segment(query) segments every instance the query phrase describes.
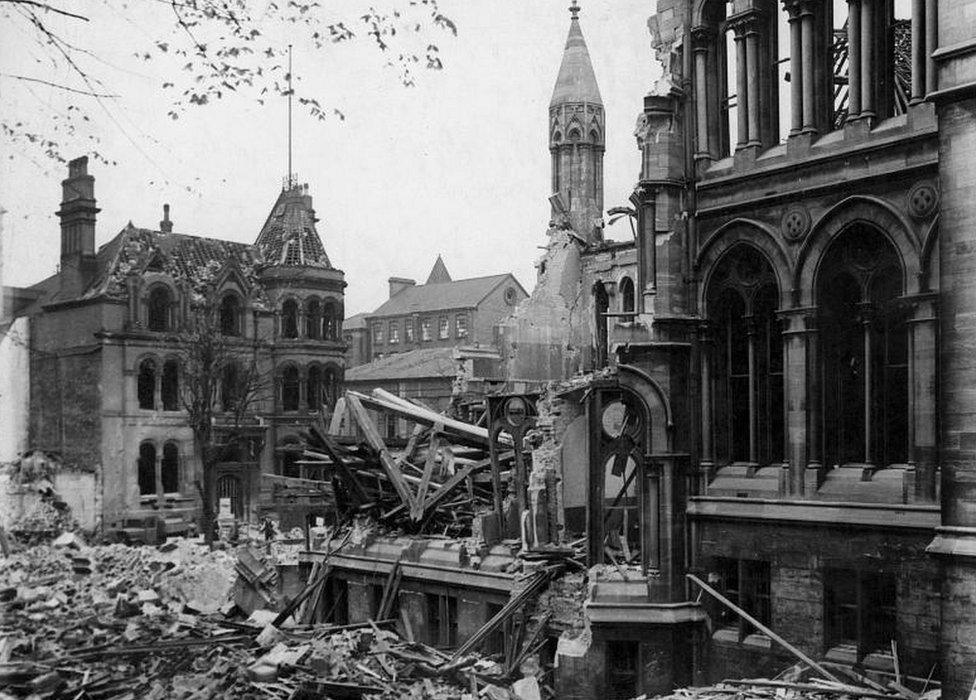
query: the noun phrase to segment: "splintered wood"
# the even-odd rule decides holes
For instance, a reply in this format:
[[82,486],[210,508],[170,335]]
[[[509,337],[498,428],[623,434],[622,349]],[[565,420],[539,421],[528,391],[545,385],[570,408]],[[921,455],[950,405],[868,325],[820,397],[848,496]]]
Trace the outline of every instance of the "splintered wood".
[[[349,390],[338,403],[327,429],[323,419],[311,425],[306,436],[307,446],[301,464],[318,473],[325,474],[332,483],[338,517],[368,513],[385,522],[412,532],[463,537],[470,535],[475,514],[492,508],[494,500],[491,475],[490,438],[488,429],[451,418],[376,388],[371,396]],[[383,438],[370,412],[396,417],[414,425],[408,443]],[[514,455],[512,440],[506,434],[498,446],[498,464],[510,465]],[[345,426],[346,435],[339,435]]]

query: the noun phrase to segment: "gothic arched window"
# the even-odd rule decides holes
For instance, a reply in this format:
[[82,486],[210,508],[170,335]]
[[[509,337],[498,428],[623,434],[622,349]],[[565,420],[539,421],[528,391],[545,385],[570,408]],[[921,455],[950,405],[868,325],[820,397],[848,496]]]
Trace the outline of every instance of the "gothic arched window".
[[901,265],[896,251],[880,231],[866,224],[855,224],[836,239],[827,250],[820,265],[817,287],[824,404],[823,408],[825,460],[827,465],[855,463],[888,465],[907,461],[908,441],[908,337],[905,311],[899,299],[902,293]]
[[778,288],[772,268],[764,255],[750,245],[742,244],[731,249],[716,265],[710,279],[706,297],[708,321],[714,334],[711,359],[714,370],[712,374],[713,418],[706,417],[705,429],[713,430],[714,457],[718,464],[741,462],[764,465],[782,461],[784,453],[784,406],[782,325],[776,314],[779,304]]
[[619,286],[621,298],[621,312],[626,313],[630,313],[635,312],[635,287],[632,279],[628,277],[621,278]]

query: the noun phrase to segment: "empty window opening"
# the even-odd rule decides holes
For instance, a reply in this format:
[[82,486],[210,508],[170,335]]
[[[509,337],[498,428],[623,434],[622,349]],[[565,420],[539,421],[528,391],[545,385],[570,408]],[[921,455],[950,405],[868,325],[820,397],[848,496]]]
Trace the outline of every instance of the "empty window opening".
[[141,496],[152,495],[156,494],[156,450],[155,445],[149,442],[144,442],[139,447],[138,470],[138,480],[139,492]]
[[161,466],[161,472],[162,488],[164,493],[179,493],[179,453],[178,446],[173,442],[167,442],[163,447],[163,452]]
[[320,367],[313,365],[308,369],[306,381],[306,392],[308,408],[311,411],[316,411],[320,409],[322,398],[322,371]]
[[164,411],[174,411],[179,410],[179,363],[175,360],[171,359],[164,362],[161,383],[161,398]]
[[228,336],[239,336],[242,332],[242,310],[239,298],[234,294],[228,294],[223,297],[220,308],[220,326],[222,334]]
[[282,409],[285,411],[296,411],[299,409],[300,397],[300,382],[298,369],[294,366],[287,366],[282,373]]
[[635,287],[632,279],[628,277],[623,277],[620,283],[621,305],[621,312],[626,313],[631,313],[635,312]]
[[137,395],[139,408],[146,410],[155,410],[156,369],[156,364],[154,360],[150,359],[145,359],[140,364],[137,379]]
[[311,299],[306,304],[305,318],[306,332],[306,336],[310,339],[321,339],[323,330],[322,305],[317,299]]
[[282,306],[282,336],[285,338],[293,339],[298,337],[298,305],[296,301],[289,299],[284,302]]
[[439,320],[439,328],[438,335],[439,339],[448,339],[450,336],[450,332],[449,319],[446,317],[441,317]]
[[171,296],[169,290],[165,287],[160,285],[153,288],[149,294],[147,304],[147,326],[150,331],[166,331],[170,329]]

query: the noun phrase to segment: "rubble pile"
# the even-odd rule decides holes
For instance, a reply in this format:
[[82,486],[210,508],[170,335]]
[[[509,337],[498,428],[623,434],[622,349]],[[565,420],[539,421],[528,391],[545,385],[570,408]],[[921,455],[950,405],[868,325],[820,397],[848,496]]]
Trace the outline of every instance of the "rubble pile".
[[494,664],[472,653],[455,658],[420,643],[403,640],[390,629],[391,621],[340,626],[299,624],[282,613],[259,608],[245,621],[231,599],[240,564],[234,555],[211,550],[190,540],[172,541],[158,548],[111,545],[86,547],[76,535],[65,534],[51,545],[35,547],[6,559],[0,571],[0,698],[21,697],[113,698],[118,700],[221,697],[256,698],[348,697],[425,699],[475,697],[510,698]]

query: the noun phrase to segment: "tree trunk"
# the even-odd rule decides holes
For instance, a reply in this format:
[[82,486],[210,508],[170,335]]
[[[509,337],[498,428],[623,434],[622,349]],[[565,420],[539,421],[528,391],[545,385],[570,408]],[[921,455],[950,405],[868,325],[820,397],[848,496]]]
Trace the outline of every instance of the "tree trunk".
[[212,445],[200,445],[199,450],[202,470],[201,509],[200,529],[207,544],[212,544],[215,538],[215,531],[216,519],[214,509],[217,454]]

